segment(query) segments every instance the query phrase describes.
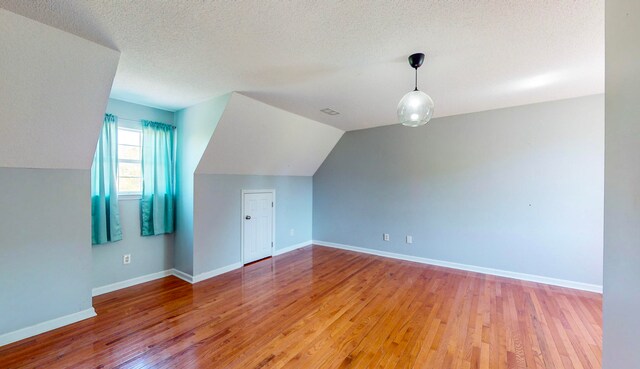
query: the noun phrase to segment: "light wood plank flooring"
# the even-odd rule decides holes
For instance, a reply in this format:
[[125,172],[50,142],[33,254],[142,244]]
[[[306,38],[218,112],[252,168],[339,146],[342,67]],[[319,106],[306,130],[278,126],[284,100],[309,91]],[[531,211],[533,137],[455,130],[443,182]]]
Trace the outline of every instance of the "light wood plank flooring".
[[0,348],[0,368],[347,368],[425,368],[434,369],[465,368],[499,369],[503,368],[592,369],[601,368],[601,296],[596,294],[355,253],[317,246],[312,246],[260,262],[194,285],[170,277],[96,297],[93,304],[99,316]]

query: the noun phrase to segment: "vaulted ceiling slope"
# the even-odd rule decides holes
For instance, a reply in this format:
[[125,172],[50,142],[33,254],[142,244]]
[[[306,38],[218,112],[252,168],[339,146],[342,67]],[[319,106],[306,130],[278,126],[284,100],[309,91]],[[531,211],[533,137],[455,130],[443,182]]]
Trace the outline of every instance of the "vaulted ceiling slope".
[[302,176],[312,176],[316,171],[341,137],[344,131],[274,107],[238,93],[233,93],[228,102],[209,143],[196,169],[196,173],[203,174],[273,175]]
[[110,91],[119,60],[119,52],[113,50],[5,10],[0,9],[0,44],[2,48],[0,60],[0,138],[0,167],[83,169],[90,168]]
[[[504,1],[366,1],[196,1],[0,0],[0,6],[122,51],[122,56],[113,90],[113,98],[172,110],[176,110],[235,91],[302,116],[346,130],[396,123],[395,111],[399,99],[413,87],[413,74],[405,59],[413,52],[425,52],[427,57],[419,77],[419,87],[431,95],[435,102],[435,117],[451,115],[600,93],[604,92],[604,0]],[[319,110],[328,107],[340,112],[334,116],[325,115]]]

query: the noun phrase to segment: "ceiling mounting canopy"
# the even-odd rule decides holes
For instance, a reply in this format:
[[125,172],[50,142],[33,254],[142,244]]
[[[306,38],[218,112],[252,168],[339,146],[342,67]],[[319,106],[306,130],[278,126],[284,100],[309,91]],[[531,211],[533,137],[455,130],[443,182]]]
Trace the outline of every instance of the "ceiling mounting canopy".
[[412,68],[416,69],[422,66],[423,62],[424,62],[425,54],[421,53],[416,53],[411,55],[410,55],[408,59],[410,64]]

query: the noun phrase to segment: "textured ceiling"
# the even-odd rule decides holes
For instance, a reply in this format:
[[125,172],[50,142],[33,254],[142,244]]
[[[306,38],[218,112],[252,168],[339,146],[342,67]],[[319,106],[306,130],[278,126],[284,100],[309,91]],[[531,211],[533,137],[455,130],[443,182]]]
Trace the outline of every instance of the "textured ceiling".
[[89,169],[92,163],[112,82],[118,65],[118,52],[7,11],[0,9],[0,44],[2,48],[0,59],[0,167],[75,169]]
[[[122,51],[111,97],[172,110],[182,108],[231,91],[240,91],[246,95],[297,114],[347,130],[394,123],[397,101],[413,87],[413,74],[406,61],[408,54],[419,51],[427,53],[426,62],[420,70],[419,87],[431,95],[436,104],[435,117],[598,93],[604,91],[604,0],[493,1],[218,1],[188,0],[175,1],[19,0],[0,0],[1,7]],[[341,115],[329,116],[319,111],[329,106]]]
[[215,174],[265,175],[304,176],[313,176],[319,167],[344,133],[342,130],[282,110],[237,93],[233,93],[216,127],[212,137],[197,166],[196,173]]

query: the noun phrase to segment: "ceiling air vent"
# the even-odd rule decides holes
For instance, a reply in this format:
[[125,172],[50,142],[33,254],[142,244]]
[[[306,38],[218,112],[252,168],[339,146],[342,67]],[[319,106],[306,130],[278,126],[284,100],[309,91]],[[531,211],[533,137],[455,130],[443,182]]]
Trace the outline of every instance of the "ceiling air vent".
[[328,108],[325,108],[320,110],[322,112],[329,115],[339,115],[340,113],[332,109]]

